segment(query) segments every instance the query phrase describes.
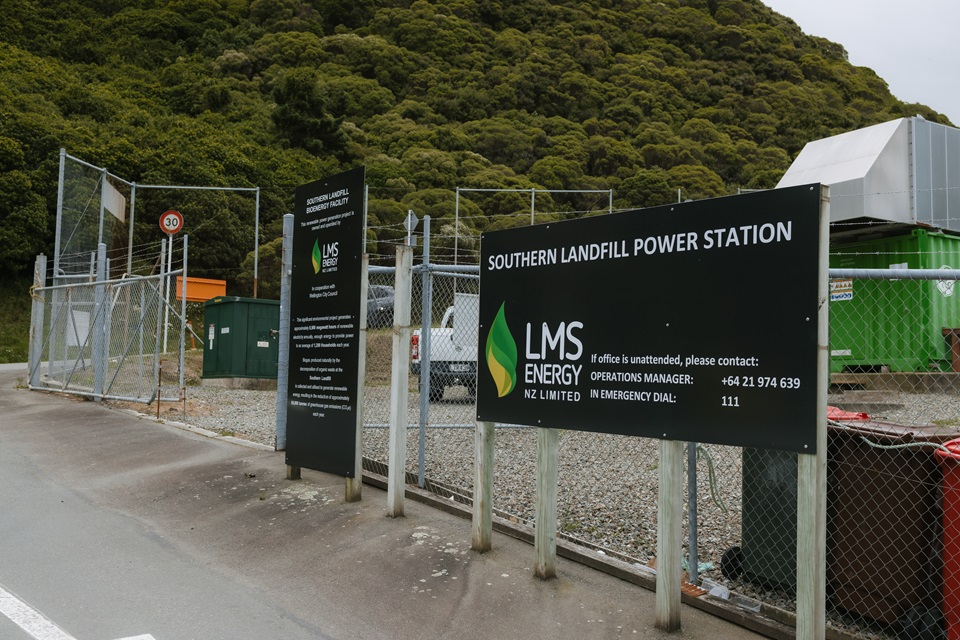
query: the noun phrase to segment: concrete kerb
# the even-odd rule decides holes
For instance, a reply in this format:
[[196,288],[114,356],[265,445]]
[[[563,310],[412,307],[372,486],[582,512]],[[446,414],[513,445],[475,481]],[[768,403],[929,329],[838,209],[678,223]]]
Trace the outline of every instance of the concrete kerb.
[[158,419],[153,415],[130,409],[116,407],[112,407],[105,405],[108,409],[124,412],[139,418],[162,425],[168,426],[208,438],[230,442],[237,445],[263,451],[268,451],[272,452],[276,449],[267,445],[246,440],[233,436],[223,435],[216,432],[180,422],[161,419]]

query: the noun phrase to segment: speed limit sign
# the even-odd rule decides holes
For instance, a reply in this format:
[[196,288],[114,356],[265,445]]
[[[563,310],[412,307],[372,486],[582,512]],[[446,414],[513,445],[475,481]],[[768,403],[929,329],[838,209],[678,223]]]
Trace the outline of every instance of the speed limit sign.
[[178,211],[172,210],[168,210],[161,215],[159,222],[160,227],[162,231],[170,235],[176,234],[183,226],[183,217]]

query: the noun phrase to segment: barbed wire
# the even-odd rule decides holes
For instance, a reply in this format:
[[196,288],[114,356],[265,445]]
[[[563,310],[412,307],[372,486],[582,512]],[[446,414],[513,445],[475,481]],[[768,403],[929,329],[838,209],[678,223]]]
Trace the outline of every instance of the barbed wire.
[[368,226],[368,229],[376,230],[383,229],[396,229],[406,231],[405,227],[403,223],[395,223],[397,224],[383,225],[374,225]]

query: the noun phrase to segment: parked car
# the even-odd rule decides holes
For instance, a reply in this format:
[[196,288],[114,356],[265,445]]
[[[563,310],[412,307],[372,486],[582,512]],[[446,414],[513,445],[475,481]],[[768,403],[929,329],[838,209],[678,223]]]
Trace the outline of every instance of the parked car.
[[[430,329],[430,375],[429,398],[432,403],[442,400],[446,388],[458,385],[465,386],[470,397],[475,397],[477,381],[477,355],[479,323],[479,298],[478,294],[455,293],[453,306],[447,308],[439,327]],[[423,380],[421,373],[422,354],[421,329],[415,329],[412,334],[411,345],[411,373]]]
[[394,287],[385,285],[369,285],[367,289],[367,327],[371,329],[377,329],[392,326],[394,313]]

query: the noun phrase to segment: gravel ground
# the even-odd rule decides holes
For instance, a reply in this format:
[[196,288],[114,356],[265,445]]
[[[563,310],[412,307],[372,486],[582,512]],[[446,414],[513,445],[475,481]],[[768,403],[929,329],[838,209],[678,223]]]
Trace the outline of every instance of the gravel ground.
[[[564,430],[560,439],[558,521],[561,534],[632,562],[650,564],[655,554],[658,472],[658,443],[651,440]],[[733,591],[791,611],[796,606],[790,594],[744,582],[724,580],[719,570],[720,558],[726,550],[741,543],[741,448],[706,445],[701,448],[697,469],[700,577],[728,587]],[[425,474],[428,479],[461,489],[468,496],[472,490],[474,455],[473,405],[463,389],[451,389],[443,401],[431,404],[431,425],[426,434]],[[186,423],[274,446],[276,392],[190,387]],[[534,516],[536,431],[529,428],[497,428],[495,444],[494,510],[512,521],[530,523]],[[960,428],[960,396],[894,393],[885,393],[870,417],[903,424],[937,424],[947,432]],[[386,425],[389,420],[389,387],[367,387],[367,425]],[[373,460],[387,463],[388,429],[368,426],[364,432],[364,455]],[[870,629],[863,620],[831,613],[830,624],[839,629],[855,630],[862,638],[891,638],[889,630]],[[409,430],[406,469],[412,473],[418,472],[418,429]],[[410,424],[419,422],[419,395],[409,394]],[[856,394],[831,395],[831,405],[856,403]]]
[[[960,427],[960,395],[934,394],[911,394],[900,392],[883,392],[882,397],[883,401],[869,412],[872,418],[894,423],[910,425],[920,425],[935,424],[946,431],[953,427]],[[841,401],[845,394],[837,394],[836,398]]]
[[[621,436],[564,431],[560,439],[558,523],[562,533],[646,564],[655,554],[658,459],[659,444],[655,441]],[[718,563],[723,551],[739,538],[740,449],[710,445],[703,451],[698,465],[699,523],[700,562]],[[473,408],[463,389],[449,389],[443,401],[431,404],[431,424],[445,425],[426,430],[425,476],[433,481],[460,488],[469,496],[473,488],[474,443]],[[212,387],[190,387],[186,423],[270,445],[274,445],[276,391],[229,390]],[[529,428],[497,428],[495,444],[494,508],[507,518],[530,523],[534,516],[536,430]],[[367,424],[385,425],[389,422],[388,387],[372,387],[367,390]],[[366,427],[364,434],[364,456],[387,463],[388,428]],[[409,430],[406,469],[418,473],[419,429]],[[411,392],[408,402],[411,425],[419,422],[419,395]],[[723,509],[711,500],[711,494],[719,496]],[[714,465],[712,492],[709,464]]]

